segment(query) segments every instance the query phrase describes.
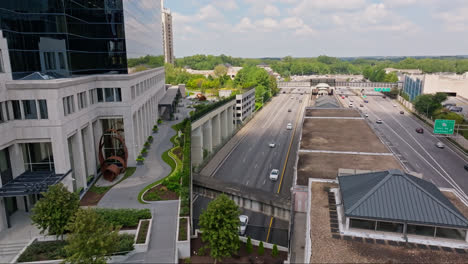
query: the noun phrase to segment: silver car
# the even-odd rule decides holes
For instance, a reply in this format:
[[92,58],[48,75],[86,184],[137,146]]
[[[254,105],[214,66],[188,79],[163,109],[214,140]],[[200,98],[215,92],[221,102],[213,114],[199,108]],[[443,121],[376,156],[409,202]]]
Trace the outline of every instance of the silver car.
[[240,221],[239,232],[240,235],[245,235],[245,234],[249,219],[249,217],[245,215],[240,215],[239,218]]

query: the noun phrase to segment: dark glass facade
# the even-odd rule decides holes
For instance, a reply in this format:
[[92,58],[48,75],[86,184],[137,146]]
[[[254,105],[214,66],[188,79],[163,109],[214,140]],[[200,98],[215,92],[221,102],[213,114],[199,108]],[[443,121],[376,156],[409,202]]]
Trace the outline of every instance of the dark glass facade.
[[[128,73],[127,66],[127,58],[149,55],[162,55],[162,41],[153,42],[154,35],[161,37],[160,1],[148,1],[153,6],[148,6],[147,1],[141,0],[0,0],[0,28],[7,40],[12,70],[13,79],[20,79],[34,72],[53,73],[54,76],[68,76],[109,73],[124,74]],[[126,38],[126,30],[130,32]],[[147,34],[139,34],[140,30]]]

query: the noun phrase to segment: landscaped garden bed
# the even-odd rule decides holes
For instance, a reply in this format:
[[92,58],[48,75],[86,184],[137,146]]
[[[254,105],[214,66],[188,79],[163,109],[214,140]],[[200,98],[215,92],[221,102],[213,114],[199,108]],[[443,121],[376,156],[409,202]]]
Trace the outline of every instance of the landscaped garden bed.
[[[64,259],[68,257],[67,252],[64,247],[67,246],[67,241],[63,240],[58,240],[54,241],[35,241],[30,245],[26,249],[21,255],[16,262],[48,261],[46,260],[59,260]],[[115,252],[115,255],[124,255],[133,250],[134,248],[134,235],[124,234],[119,234],[119,243],[118,247]]]
[[187,239],[187,218],[183,217],[184,218],[179,218],[179,226],[178,241],[186,241]]
[[119,226],[123,229],[136,229],[141,219],[152,219],[151,211],[148,209],[117,209],[99,208],[95,209],[97,214],[105,221],[110,224],[114,226]]
[[102,198],[111,188],[120,183],[129,177],[133,175],[136,169],[135,167],[128,167],[126,170],[123,178],[114,184],[110,186],[101,186],[93,185],[84,196],[81,200],[80,202],[80,206],[94,206],[98,204],[98,203]]
[[[244,263],[248,264],[253,263],[266,263],[270,264],[283,263],[287,258],[287,252],[279,251],[278,256],[274,257],[272,255],[272,250],[265,248],[263,255],[258,254],[258,246],[253,246],[252,253],[248,253],[247,249],[246,244],[241,242],[240,247],[238,254],[229,258],[225,258],[217,263]],[[197,238],[191,239],[191,248],[192,256],[188,259],[179,259],[179,263],[215,263],[213,258],[209,256],[210,254],[209,249],[205,249],[206,247],[206,243],[202,242],[201,238],[199,237]],[[203,247],[204,249],[200,249]]]
[[146,242],[147,234],[149,229],[150,221],[148,220],[144,220],[146,221],[142,221],[140,225],[140,229],[138,231],[136,242],[136,244],[145,244]]
[[142,198],[146,201],[151,201],[172,200],[176,200],[178,199],[178,195],[177,193],[173,191],[168,189],[169,188],[161,184],[159,184],[146,192]]

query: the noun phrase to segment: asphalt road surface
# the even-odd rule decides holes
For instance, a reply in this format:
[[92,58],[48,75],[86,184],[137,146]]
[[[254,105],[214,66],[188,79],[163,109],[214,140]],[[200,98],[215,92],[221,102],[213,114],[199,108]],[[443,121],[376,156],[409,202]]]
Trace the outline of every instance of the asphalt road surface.
[[[377,97],[368,98],[369,103],[364,103],[362,98],[355,96],[344,99],[349,105],[349,99],[354,100],[355,107],[360,109],[364,113],[368,113],[373,126],[383,135],[386,143],[409,170],[422,174],[424,179],[432,182],[440,187],[445,187],[454,188],[462,191],[466,194],[468,191],[468,171],[465,171],[463,166],[467,163],[460,155],[448,146],[443,149],[434,146],[442,139],[433,135],[430,128],[426,127],[422,122],[408,112],[396,102],[387,98]],[[424,134],[418,134],[415,130],[420,127],[424,128]],[[376,119],[381,119],[384,124],[375,124]],[[404,114],[399,113],[404,110]],[[363,107],[358,106],[362,103]]]
[[[307,102],[307,94],[302,95],[298,94],[279,94],[249,122],[254,122],[254,125],[248,126],[243,128],[248,130],[245,136],[214,174],[214,177],[230,182],[234,182],[274,193],[278,190],[281,179],[281,175],[285,162],[290,143],[291,137],[297,122],[299,123],[298,116]],[[290,189],[292,185],[292,167],[288,167],[287,172],[284,177],[281,188],[281,194],[290,195]],[[270,181],[269,176],[272,169],[276,169],[280,170],[280,178],[276,181]],[[287,130],[286,128],[288,123],[293,124],[293,130]],[[277,145],[273,148],[269,147],[270,142]],[[296,148],[297,144],[293,143],[291,148]],[[289,159],[294,159],[293,155],[290,155]],[[299,138],[295,137],[296,143]]]
[[[268,233],[270,217],[263,214],[247,210],[241,208],[241,214],[249,216],[249,221],[246,230],[245,236],[249,236],[253,239],[257,240],[264,241]],[[289,222],[277,219],[274,219],[272,225],[270,232],[269,243],[275,244],[286,247],[288,246],[288,234]],[[203,197],[199,196],[195,199],[193,208],[194,208],[193,216],[195,229],[199,229],[198,221],[201,214],[207,207],[210,199]]]

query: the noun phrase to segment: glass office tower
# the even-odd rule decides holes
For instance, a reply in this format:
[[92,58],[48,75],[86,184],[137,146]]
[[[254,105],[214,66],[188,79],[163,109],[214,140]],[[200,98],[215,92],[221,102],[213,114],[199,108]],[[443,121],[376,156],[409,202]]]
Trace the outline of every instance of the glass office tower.
[[20,79],[33,73],[38,72],[57,78],[81,75],[98,74],[128,74],[127,59],[149,55],[154,56],[163,56],[162,37],[161,12],[160,1],[134,0],[0,0],[0,29],[7,40],[13,79]]

